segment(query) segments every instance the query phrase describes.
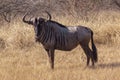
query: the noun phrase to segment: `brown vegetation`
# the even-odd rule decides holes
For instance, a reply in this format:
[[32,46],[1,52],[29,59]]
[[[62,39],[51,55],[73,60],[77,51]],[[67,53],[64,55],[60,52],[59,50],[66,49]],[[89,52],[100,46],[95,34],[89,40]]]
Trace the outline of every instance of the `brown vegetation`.
[[[48,60],[47,55],[43,48],[42,48],[41,44],[35,42],[34,37],[34,30],[32,26],[27,25],[22,22],[22,17],[24,13],[25,13],[24,8],[22,13],[17,15],[11,22],[12,23],[7,23],[3,21],[4,20],[0,21],[5,24],[1,24],[0,31],[0,80],[119,80],[120,78],[119,74],[120,70],[120,15],[119,0],[115,0],[118,2],[118,6],[115,2],[114,4],[114,0],[49,0],[49,1],[53,1],[49,4],[48,0],[30,0],[24,2],[31,3],[28,1],[32,1],[36,2],[36,6],[41,6],[45,6],[43,10],[49,10],[53,17],[53,20],[57,21],[65,25],[72,26],[78,25],[82,25],[90,27],[94,32],[95,45],[96,43],[98,50],[98,63],[97,63],[95,68],[90,67],[86,67],[86,58],[84,53],[80,47],[78,47],[75,49],[69,52],[60,51],[56,51],[55,62],[55,69],[54,71],[50,69]],[[46,19],[46,15],[42,14],[39,14],[35,16],[44,16]],[[35,13],[42,12],[41,7],[36,7],[41,10]],[[30,11],[32,6],[33,5],[29,5]],[[41,5],[39,1],[44,1]],[[91,2],[89,1],[93,1],[96,3],[95,4]],[[87,6],[91,6],[89,8],[89,10]],[[3,19],[2,15],[0,19]],[[0,14],[2,14],[1,11],[0,9]],[[15,0],[16,2],[19,0]],[[87,10],[90,12],[86,12]],[[3,1],[5,0],[0,0]],[[13,0],[8,0],[11,1]],[[77,3],[79,2],[80,4]]]

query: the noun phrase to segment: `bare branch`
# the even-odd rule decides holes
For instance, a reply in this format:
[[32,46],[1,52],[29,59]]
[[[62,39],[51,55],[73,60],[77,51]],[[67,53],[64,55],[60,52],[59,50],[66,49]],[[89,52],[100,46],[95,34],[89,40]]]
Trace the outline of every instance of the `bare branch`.
[[4,12],[3,15],[3,16],[6,22],[7,21],[9,24],[11,20],[9,15],[9,17],[8,18],[8,13]]
[[117,2],[119,1],[114,0],[114,2],[120,9],[120,3]]

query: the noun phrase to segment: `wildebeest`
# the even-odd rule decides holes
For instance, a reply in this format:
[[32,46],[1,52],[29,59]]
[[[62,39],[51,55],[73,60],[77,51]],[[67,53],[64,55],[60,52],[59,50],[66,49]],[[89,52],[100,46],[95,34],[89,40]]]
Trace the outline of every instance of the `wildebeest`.
[[[93,40],[93,31],[89,28],[82,26],[77,26],[73,27],[65,26],[55,21],[51,20],[51,16],[50,13],[46,12],[48,14],[49,18],[50,19],[39,18],[35,18],[32,22],[31,20],[27,20],[25,19],[27,15],[26,13],[23,18],[23,22],[25,22],[26,23],[34,26],[35,36],[36,41],[41,43],[42,44],[44,48],[47,52],[51,66],[52,69],[54,69],[54,52],[57,48],[57,50],[69,51],[73,49],[79,45],[81,45],[81,46],[85,53],[87,57],[87,64],[88,66],[91,58],[92,64],[92,66],[94,66],[94,62],[97,62],[98,58],[97,57],[97,50]],[[89,43],[91,39],[92,50],[90,49],[89,44]]]

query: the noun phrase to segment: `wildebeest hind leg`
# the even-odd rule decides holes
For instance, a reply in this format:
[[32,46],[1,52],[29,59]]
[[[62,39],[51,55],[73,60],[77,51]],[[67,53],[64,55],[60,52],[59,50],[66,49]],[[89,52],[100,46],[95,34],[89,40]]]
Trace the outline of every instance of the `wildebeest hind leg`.
[[87,59],[87,67],[89,64],[90,60],[90,56],[89,49],[88,45],[81,44],[81,46],[86,55]]
[[88,47],[91,59],[92,63],[92,66],[94,66],[94,57],[92,52],[90,48]]

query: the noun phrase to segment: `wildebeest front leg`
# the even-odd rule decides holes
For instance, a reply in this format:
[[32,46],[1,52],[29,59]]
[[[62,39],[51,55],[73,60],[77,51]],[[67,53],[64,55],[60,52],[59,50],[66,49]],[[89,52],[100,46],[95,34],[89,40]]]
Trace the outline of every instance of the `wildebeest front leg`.
[[51,62],[51,68],[54,69],[54,58],[55,54],[54,56],[54,50],[50,50],[50,52],[51,58],[50,56]]
[[50,50],[46,50],[48,54],[50,64],[52,69],[54,69],[54,49],[48,49]]
[[87,66],[89,66],[90,61],[90,57],[87,55],[86,54],[87,58]]

